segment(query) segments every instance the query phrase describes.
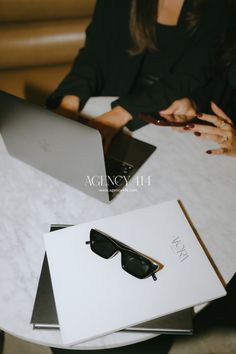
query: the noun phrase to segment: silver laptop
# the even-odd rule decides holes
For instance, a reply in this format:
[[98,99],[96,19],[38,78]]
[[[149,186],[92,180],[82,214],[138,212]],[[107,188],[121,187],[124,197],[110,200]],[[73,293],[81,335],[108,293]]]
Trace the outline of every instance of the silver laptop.
[[4,92],[0,91],[0,131],[8,151],[11,155],[44,172],[91,196],[104,202],[110,202],[115,196],[127,183],[140,167],[154,151],[157,147],[141,141],[122,133],[116,135],[105,158],[104,155],[101,136],[98,131],[81,123],[68,119],[46,109]]

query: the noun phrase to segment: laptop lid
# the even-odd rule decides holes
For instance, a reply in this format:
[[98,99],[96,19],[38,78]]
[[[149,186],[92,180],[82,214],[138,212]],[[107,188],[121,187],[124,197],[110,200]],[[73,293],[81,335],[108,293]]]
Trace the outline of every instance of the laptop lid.
[[104,202],[109,202],[109,197],[108,193],[100,193],[98,184],[93,184],[88,186],[86,182],[88,176],[106,176],[104,157],[101,135],[97,130],[61,116],[44,108],[4,92],[0,91],[0,131],[9,154],[46,173]]
[[101,135],[97,130],[80,123],[61,116],[44,108],[4,92],[0,92],[0,130],[8,151],[11,155],[93,197],[103,202],[109,202],[117,195],[142,165],[155,150],[155,146],[134,138],[122,132],[116,135],[111,144],[105,161]]

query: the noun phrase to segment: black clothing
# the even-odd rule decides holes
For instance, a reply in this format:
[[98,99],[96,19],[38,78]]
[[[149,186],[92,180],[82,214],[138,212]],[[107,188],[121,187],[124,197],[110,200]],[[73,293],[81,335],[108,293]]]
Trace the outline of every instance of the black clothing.
[[232,63],[229,69],[228,74],[228,80],[229,84],[233,90],[234,89],[236,92],[236,61]]
[[227,68],[222,68],[222,72],[216,72],[211,82],[201,89],[197,89],[190,93],[189,98],[195,102],[198,111],[207,113],[212,114],[211,107],[211,101],[215,102],[232,120],[236,125],[236,60]]
[[151,85],[158,81],[161,76],[161,65],[157,65],[158,59],[159,61],[160,52],[165,52],[168,48],[171,41],[177,30],[177,26],[172,26],[164,25],[157,23],[156,26],[156,37],[158,40],[156,44],[158,46],[158,50],[154,51],[155,50],[146,51],[137,77],[132,89],[132,93],[136,93],[141,92],[147,89],[147,86]]
[[142,112],[156,112],[167,107],[176,99],[188,96],[190,92],[205,85],[211,80],[212,72],[211,67],[216,48],[216,44],[220,35],[225,29],[227,22],[227,7],[224,0],[208,0],[199,23],[194,31],[186,30],[186,15],[191,11],[194,2],[190,0],[185,0],[176,29],[166,45],[156,53],[157,78],[153,83],[140,90],[135,86],[138,77],[142,71],[142,66],[150,52],[131,56],[128,52],[133,46],[129,28],[129,20],[131,0],[97,0],[93,20],[88,28],[85,46],[79,53],[69,73],[53,94],[47,99],[47,106],[55,109],[64,95],[76,95],[80,97],[80,111],[91,96],[120,96],[111,106],[119,105],[128,110],[135,119]]
[[229,105],[231,109],[230,114],[229,112],[230,117],[233,121],[236,126],[236,61],[234,61],[231,65],[228,72],[228,81],[229,87],[231,90],[231,99]]

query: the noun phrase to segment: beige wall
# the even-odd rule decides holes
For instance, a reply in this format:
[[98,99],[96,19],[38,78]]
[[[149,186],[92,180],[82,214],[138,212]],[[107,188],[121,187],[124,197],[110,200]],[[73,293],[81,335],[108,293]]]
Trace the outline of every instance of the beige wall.
[[76,55],[79,48],[83,45],[85,36],[84,31],[90,21],[94,6],[96,0],[0,0],[0,89],[7,91],[21,97],[26,97],[38,103],[43,103],[46,97],[57,85],[68,71],[73,59]]

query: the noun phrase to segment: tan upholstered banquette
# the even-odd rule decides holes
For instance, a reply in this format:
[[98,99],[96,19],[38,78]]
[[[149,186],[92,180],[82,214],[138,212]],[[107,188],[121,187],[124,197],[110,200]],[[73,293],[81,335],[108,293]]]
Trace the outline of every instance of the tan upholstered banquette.
[[85,36],[84,32],[91,18],[96,0],[0,0],[0,89],[41,104],[45,101],[46,96],[53,90],[65,75],[69,68],[80,47],[83,45]]

